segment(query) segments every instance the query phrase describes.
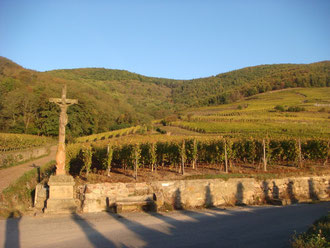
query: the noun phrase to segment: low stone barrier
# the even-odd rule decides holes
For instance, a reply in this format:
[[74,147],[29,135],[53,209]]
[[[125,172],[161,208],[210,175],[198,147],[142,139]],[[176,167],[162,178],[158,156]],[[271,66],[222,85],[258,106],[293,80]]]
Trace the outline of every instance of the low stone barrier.
[[306,202],[315,200],[326,201],[330,199],[330,176],[320,176],[318,177],[300,177],[266,180],[262,181],[251,178],[235,178],[226,180],[220,179],[185,180],[136,183],[113,183],[89,184],[77,187],[77,192],[76,197],[80,202],[82,212],[96,212],[109,210],[117,202],[129,197],[140,196],[154,194],[155,203],[158,210],[173,209],[220,206],[225,205],[239,205],[278,204],[284,205],[299,202]]
[[31,159],[38,158],[42,156],[47,155],[49,152],[50,147],[40,147],[36,148],[31,148],[23,150],[16,151],[4,152],[0,153],[0,168],[2,167],[6,167],[14,165],[21,162],[27,161]]

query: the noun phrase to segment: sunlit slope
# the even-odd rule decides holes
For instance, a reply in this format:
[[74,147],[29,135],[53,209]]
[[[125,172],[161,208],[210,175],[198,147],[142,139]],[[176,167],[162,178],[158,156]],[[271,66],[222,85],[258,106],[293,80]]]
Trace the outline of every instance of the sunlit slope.
[[196,130],[203,131],[207,133],[217,133],[220,135],[243,136],[277,136],[300,137],[315,137],[326,138],[330,137],[330,88],[301,88],[299,89],[292,89],[270,92],[253,96],[239,102],[212,107],[207,107],[189,110],[183,116],[182,120],[171,123],[173,125]]
[[67,138],[72,141],[76,137],[90,135],[140,125],[147,125],[156,119],[160,119],[191,107],[212,106],[234,102],[257,94],[279,89],[300,87],[313,88],[330,86],[330,61],[326,61],[309,64],[289,64],[263,65],[245,68],[209,77],[190,80],[179,80],[149,77],[126,71],[100,68],[91,68],[69,69],[40,72],[27,69],[5,58],[0,56],[0,131],[8,133],[21,133],[54,136],[58,136],[58,107],[48,101],[49,97],[60,97],[62,85],[67,84],[69,98],[79,99],[79,103],[68,107],[69,122],[67,126]]

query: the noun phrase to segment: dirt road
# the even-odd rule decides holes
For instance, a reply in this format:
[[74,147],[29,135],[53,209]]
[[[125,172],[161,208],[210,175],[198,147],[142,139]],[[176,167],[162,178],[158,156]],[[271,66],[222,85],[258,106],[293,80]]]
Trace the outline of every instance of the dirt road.
[[55,160],[55,158],[57,146],[52,146],[50,149],[50,153],[48,156],[44,157],[16,166],[0,170],[0,192],[7,187],[13,182],[16,180],[26,172],[34,168],[34,166],[41,166],[47,163],[52,160]]
[[249,207],[232,208],[227,210],[219,209],[192,211],[185,211],[165,213],[128,213],[119,215],[107,213],[76,215],[78,214],[44,217],[24,217],[20,219],[10,219],[0,221],[0,247],[12,248],[19,247],[55,247],[59,248],[64,247],[182,247],[234,247],[255,248],[262,247],[273,248],[288,247],[290,238],[294,231],[300,232],[305,231],[314,220],[326,214],[330,208],[330,202],[317,204],[304,204],[281,207],[277,206]]

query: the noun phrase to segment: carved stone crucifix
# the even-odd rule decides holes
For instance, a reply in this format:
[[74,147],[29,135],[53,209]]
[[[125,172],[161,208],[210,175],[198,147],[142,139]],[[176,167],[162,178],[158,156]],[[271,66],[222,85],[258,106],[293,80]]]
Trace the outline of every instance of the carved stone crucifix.
[[59,121],[59,141],[58,148],[56,156],[56,175],[64,175],[66,174],[65,169],[65,157],[66,159],[65,150],[65,126],[67,125],[68,119],[67,113],[67,109],[70,105],[79,103],[77,99],[67,99],[66,96],[66,85],[64,85],[62,91],[62,97],[60,98],[49,98],[49,101],[56,104],[60,106],[61,111]]

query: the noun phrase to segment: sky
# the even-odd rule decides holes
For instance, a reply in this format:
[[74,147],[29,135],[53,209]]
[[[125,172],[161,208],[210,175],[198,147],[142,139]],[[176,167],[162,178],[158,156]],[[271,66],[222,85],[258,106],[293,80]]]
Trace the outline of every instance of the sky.
[[98,0],[0,0],[0,55],[5,57],[29,69],[40,71],[89,67],[97,67],[126,70],[148,76],[178,79],[190,79],[210,76],[244,67],[265,64],[292,63],[310,63],[330,59],[330,0],[230,0],[226,1],[214,0]]

